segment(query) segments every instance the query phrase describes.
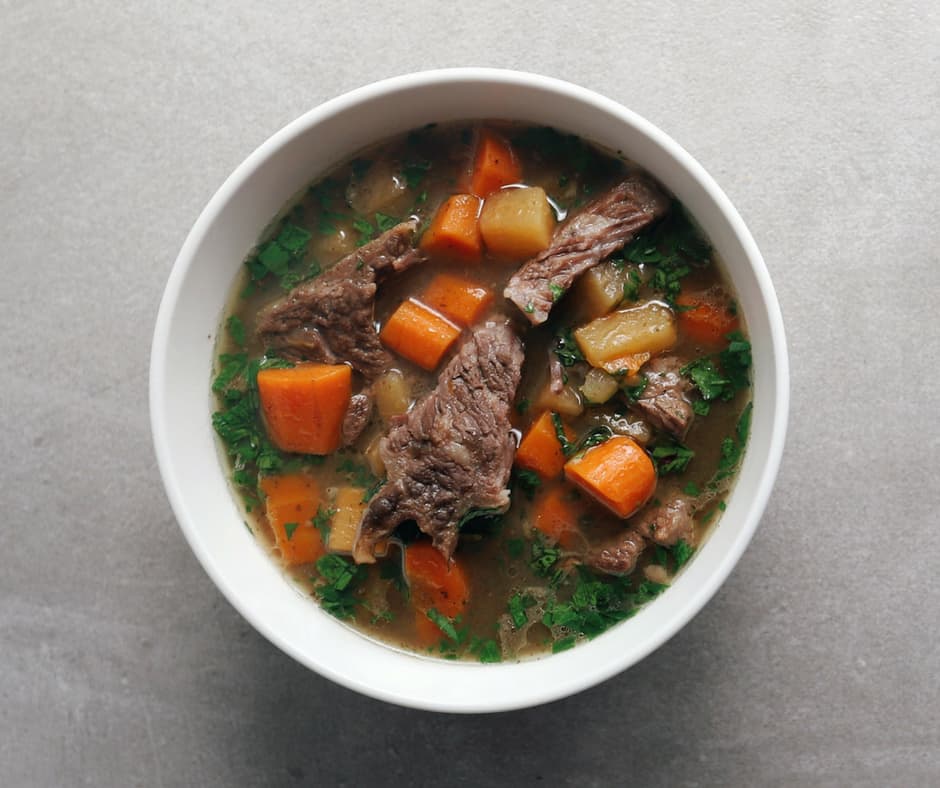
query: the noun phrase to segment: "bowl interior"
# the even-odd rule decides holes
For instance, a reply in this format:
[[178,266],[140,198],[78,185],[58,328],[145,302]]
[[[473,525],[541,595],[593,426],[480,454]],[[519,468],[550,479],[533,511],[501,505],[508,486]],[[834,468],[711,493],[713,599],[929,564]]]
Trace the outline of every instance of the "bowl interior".
[[[231,175],[197,220],[172,270],[156,325],[151,366],[151,416],[158,461],[172,507],[195,554],[230,602],[266,637],[296,659],[330,679],[371,696],[414,707],[460,712],[504,710],[550,701],[592,685],[635,663],[670,637],[704,605],[735,565],[759,521],[780,462],[788,405],[787,361],[781,318],[770,280],[757,248],[733,206],[700,166],[661,131],[616,103],[573,85],[533,75],[481,69],[462,69],[410,75],[367,86],[314,109],[270,138]],[[752,433],[739,477],[720,523],[669,591],[649,604],[636,616],[589,643],[558,655],[511,664],[489,665],[434,660],[398,651],[362,636],[326,614],[295,588],[245,528],[222,466],[210,420],[212,406],[209,389],[214,344],[225,301],[240,264],[262,230],[290,198],[327,168],[372,142],[424,124],[469,118],[503,118],[558,127],[624,154],[650,171],[688,207],[718,250],[735,285],[750,330],[754,356]]]

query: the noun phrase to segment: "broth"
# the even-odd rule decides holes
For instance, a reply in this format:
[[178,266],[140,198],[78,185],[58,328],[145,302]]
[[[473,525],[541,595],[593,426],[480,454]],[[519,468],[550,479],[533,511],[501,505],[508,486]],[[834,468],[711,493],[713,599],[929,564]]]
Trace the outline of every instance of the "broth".
[[[248,526],[296,583],[350,625],[393,646],[452,659],[509,660],[566,648],[603,631],[664,590],[718,518],[745,443],[750,409],[747,382],[748,350],[742,316],[736,314],[733,288],[716,256],[675,200],[667,217],[598,265],[594,277],[615,282],[624,290],[610,311],[653,303],[670,312],[679,326],[678,338],[665,353],[684,359],[683,377],[697,381],[688,396],[697,414],[681,441],[650,424],[629,401],[643,373],[613,376],[617,391],[606,403],[590,405],[581,391],[590,368],[570,331],[604,315],[592,314],[584,276],[558,302],[546,323],[531,327],[520,309],[500,295],[521,263],[488,256],[472,262],[436,258],[380,282],[375,298],[374,323],[379,332],[403,302],[422,293],[442,271],[474,282],[496,295],[476,326],[488,321],[509,322],[525,344],[525,361],[511,413],[517,441],[543,412],[557,413],[577,442],[588,436],[630,435],[655,461],[659,475],[653,500],[626,521],[560,476],[546,479],[516,466],[511,479],[511,508],[502,515],[474,517],[462,525],[455,558],[466,580],[470,602],[456,619],[415,609],[402,559],[404,551],[426,539],[412,522],[397,528],[384,559],[356,566],[348,558],[292,563],[277,544],[259,479],[300,474],[309,478],[317,516],[294,524],[288,540],[318,526],[328,545],[338,491],[352,487],[368,499],[382,482],[375,451],[390,422],[375,409],[358,440],[326,456],[283,453],[269,443],[253,376],[278,357],[255,333],[257,311],[284,296],[293,285],[316,276],[404,217],[417,216],[423,231],[449,195],[464,190],[482,124],[464,123],[424,128],[373,146],[319,179],[294,200],[262,236],[234,287],[218,346],[216,427],[225,444],[233,485],[244,502]],[[542,188],[559,223],[637,168],[630,162],[554,130],[488,121],[484,126],[508,140],[521,168],[523,185]],[[658,505],[679,496],[694,501],[694,529],[671,547],[649,543],[632,572],[620,577],[587,568],[584,557]],[[712,344],[683,330],[683,314],[704,308],[676,302],[689,293],[718,294],[736,327],[731,339]],[[535,528],[535,510],[555,491],[579,513],[564,546]],[[392,353],[394,374],[404,382],[412,405],[433,390],[454,349],[430,372]],[[293,259],[263,265],[265,250],[289,225],[310,234]],[[550,366],[560,363],[565,380],[562,396],[550,393]],[[230,429],[225,416],[239,408],[245,434]],[[735,381],[729,369],[735,347],[739,364]],[[671,258],[657,251],[670,243],[679,251]],[[358,371],[353,376],[353,391],[365,385]],[[689,366],[711,360],[704,373]]]

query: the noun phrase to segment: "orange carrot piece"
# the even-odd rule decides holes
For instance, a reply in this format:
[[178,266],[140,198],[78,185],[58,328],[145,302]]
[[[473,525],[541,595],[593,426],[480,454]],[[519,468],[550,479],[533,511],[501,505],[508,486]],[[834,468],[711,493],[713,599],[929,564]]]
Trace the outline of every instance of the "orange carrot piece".
[[533,505],[534,516],[533,521],[535,528],[551,540],[566,549],[573,549],[578,543],[581,537],[578,519],[581,508],[571,497],[571,489],[564,486],[556,485],[538,494]]
[[403,302],[386,322],[380,333],[380,339],[387,347],[426,370],[431,371],[437,367],[443,357],[460,335],[460,329],[448,320],[415,299],[410,299]]
[[308,454],[330,454],[340,446],[342,425],[351,397],[351,370],[350,366],[304,363],[291,368],[274,368],[261,370],[257,377],[261,408],[268,433],[275,445],[284,451]]
[[693,341],[712,346],[721,346],[727,344],[726,335],[738,329],[739,321],[736,315],[731,311],[730,303],[707,293],[697,294],[683,294],[676,297],[676,305],[687,308],[678,312],[678,320],[681,331]]
[[566,462],[564,469],[566,478],[622,518],[630,516],[649,500],[655,490],[657,478],[654,465],[642,447],[630,438],[623,436],[615,436]]
[[627,378],[637,374],[643,365],[650,359],[651,355],[648,351],[642,353],[628,354],[602,363],[601,367],[610,374],[615,375],[622,372]]
[[493,132],[485,129],[480,132],[476,150],[471,178],[471,192],[483,198],[503,186],[519,182],[521,178],[521,167],[508,143]]
[[405,549],[404,570],[416,616],[416,626],[419,636],[427,646],[440,640],[443,633],[426,615],[432,609],[452,620],[463,613],[469,603],[470,595],[469,585],[464,571],[455,559],[450,564],[431,542],[414,542]]
[[320,501],[318,487],[315,481],[304,473],[276,476],[263,476],[260,481],[261,490],[265,496],[266,516],[283,559],[289,565],[312,563],[326,553],[319,530],[311,524],[312,519],[316,516]]
[[[561,472],[565,462],[562,446],[558,439],[552,413],[546,410],[532,424],[522,439],[515,455],[515,463],[522,468],[536,472],[542,479],[556,478]],[[563,424],[566,437],[571,441],[574,436],[568,427]]]
[[428,254],[467,261],[479,260],[482,252],[482,243],[478,220],[482,202],[479,197],[468,194],[455,194],[450,197],[440,206],[429,227],[422,236],[419,247]]
[[459,325],[466,327],[478,321],[493,300],[493,291],[472,281],[450,274],[443,273],[436,276],[421,295],[421,301]]

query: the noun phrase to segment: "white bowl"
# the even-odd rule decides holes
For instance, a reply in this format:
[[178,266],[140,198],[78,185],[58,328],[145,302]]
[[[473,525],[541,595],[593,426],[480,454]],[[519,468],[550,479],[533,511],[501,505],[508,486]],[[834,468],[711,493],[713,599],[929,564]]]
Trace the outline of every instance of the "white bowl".
[[[782,320],[770,277],[755,243],[733,205],[701,166],[661,130],[617,103],[570,83],[519,72],[472,68],[424,72],[386,80],[353,91],[313,109],[272,136],[234,171],[204,209],[186,240],[169,277],[156,324],[151,360],[150,403],[155,450],[168,497],[186,538],[207,572],[233,606],[271,642],[316,672],[361,693],[402,705],[448,712],[487,712],[535,705],[575,693],[621,672],[663,644],[700,610],[730,573],[755,531],[771,491],[783,449],[788,410],[788,364]],[[470,118],[502,118],[554,126],[620,152],[645,167],[684,203],[712,241],[733,279],[753,341],[753,418],[751,436],[736,485],[719,524],[671,588],[635,616],[592,641],[562,653],[522,662],[492,665],[437,660],[405,653],[364,637],[321,611],[313,600],[300,594],[246,529],[222,465],[210,419],[212,406],[209,390],[215,340],[225,302],[242,261],[266,225],[293,195],[333,164],[375,141],[427,123]]]

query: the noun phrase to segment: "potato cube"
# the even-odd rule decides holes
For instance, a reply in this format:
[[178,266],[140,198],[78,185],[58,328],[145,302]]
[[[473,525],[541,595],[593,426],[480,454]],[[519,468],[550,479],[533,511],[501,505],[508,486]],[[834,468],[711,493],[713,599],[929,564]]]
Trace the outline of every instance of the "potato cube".
[[617,392],[618,386],[617,380],[611,375],[601,369],[593,368],[586,375],[581,390],[583,396],[590,404],[601,404],[606,402]]
[[491,254],[501,258],[520,261],[531,258],[550,244],[555,226],[555,217],[544,190],[538,187],[504,188],[486,197],[479,219],[479,226],[484,243]]
[[535,410],[549,410],[568,417],[575,417],[583,413],[583,406],[579,396],[572,386],[566,385],[559,394],[552,392],[550,385],[546,383],[540,392],[535,402]]
[[609,261],[598,265],[584,273],[577,282],[574,296],[571,300],[577,304],[580,315],[587,321],[605,315],[621,303],[624,296],[624,285],[627,279],[627,272],[622,268],[618,269]]
[[348,553],[352,551],[359,523],[367,506],[363,500],[365,493],[364,489],[353,487],[341,487],[337,492],[333,505],[335,512],[331,520],[328,544],[329,551]]
[[391,369],[378,378],[373,387],[377,407],[381,416],[386,422],[393,417],[407,412],[411,405],[411,387],[404,375],[398,369]]
[[604,368],[606,363],[629,354],[647,353],[655,354],[673,345],[677,338],[674,314],[670,308],[657,302],[649,302],[641,306],[620,309],[608,315],[596,319],[575,331],[574,336],[585,358],[592,366]]

